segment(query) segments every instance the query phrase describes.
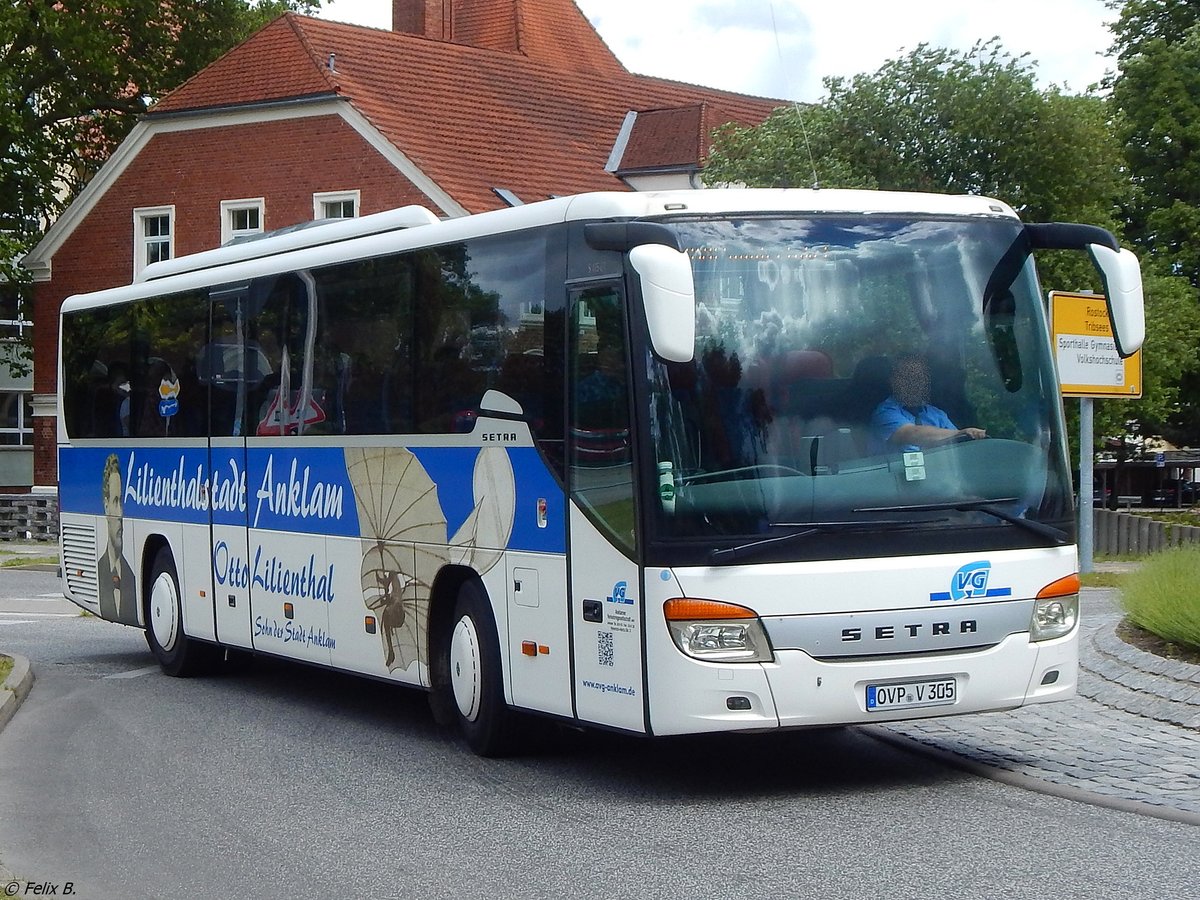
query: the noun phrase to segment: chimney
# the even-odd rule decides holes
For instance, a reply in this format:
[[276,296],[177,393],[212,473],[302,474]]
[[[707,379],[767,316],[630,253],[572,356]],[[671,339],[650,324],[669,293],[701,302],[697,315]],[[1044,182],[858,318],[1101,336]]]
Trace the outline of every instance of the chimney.
[[453,0],[393,0],[393,32],[412,34],[435,40],[448,41],[452,40],[452,12]]

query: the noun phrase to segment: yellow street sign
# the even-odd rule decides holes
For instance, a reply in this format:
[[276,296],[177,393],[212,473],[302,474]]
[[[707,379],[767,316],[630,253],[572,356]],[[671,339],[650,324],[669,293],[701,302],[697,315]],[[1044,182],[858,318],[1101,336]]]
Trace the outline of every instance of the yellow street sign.
[[1141,350],[1123,360],[1117,353],[1107,308],[1106,298],[1102,295],[1061,292],[1050,292],[1051,327],[1062,396],[1140,398],[1142,394]]

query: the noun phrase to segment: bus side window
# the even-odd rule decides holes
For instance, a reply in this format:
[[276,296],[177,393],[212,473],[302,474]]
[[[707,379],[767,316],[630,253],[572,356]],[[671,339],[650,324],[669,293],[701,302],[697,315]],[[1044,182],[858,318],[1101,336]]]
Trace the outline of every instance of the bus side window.
[[313,384],[326,419],[319,428],[334,434],[392,434],[412,432],[411,386],[413,379],[411,362],[412,324],[412,268],[407,257],[397,256],[362,260],[314,270],[318,312],[313,354]]
[[129,392],[118,413],[122,434],[143,438],[169,439],[202,436],[207,433],[207,393],[197,377],[196,354],[205,342],[209,305],[207,294],[202,292],[187,292],[169,297],[160,303],[141,302],[135,306],[132,351],[129,368]]

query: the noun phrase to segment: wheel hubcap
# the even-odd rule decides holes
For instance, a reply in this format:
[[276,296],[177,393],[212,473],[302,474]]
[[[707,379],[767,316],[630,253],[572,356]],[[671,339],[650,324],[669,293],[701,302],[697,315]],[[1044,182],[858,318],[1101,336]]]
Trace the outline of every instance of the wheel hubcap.
[[456,625],[450,640],[450,677],[454,698],[460,714],[469,721],[474,721],[479,714],[482,682],[482,675],[480,667],[479,642],[474,623],[470,618],[464,616]]
[[172,651],[178,636],[178,599],[173,580],[168,574],[162,572],[151,587],[149,608],[151,629],[156,642],[165,651]]

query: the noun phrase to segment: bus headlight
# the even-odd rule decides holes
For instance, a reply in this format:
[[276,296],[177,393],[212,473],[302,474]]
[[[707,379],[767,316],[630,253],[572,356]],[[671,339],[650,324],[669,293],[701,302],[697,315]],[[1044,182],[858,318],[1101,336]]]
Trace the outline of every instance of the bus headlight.
[[748,608],[722,602],[676,598],[664,603],[664,614],[673,640],[684,654],[703,661],[736,663],[741,662],[770,662],[773,656],[766,633],[756,613]]
[[1070,633],[1075,627],[1078,620],[1078,593],[1080,585],[1078,575],[1072,575],[1052,583],[1041,590],[1036,598],[1030,624],[1030,641],[1037,642],[1061,637]]

